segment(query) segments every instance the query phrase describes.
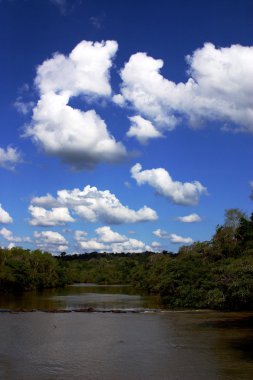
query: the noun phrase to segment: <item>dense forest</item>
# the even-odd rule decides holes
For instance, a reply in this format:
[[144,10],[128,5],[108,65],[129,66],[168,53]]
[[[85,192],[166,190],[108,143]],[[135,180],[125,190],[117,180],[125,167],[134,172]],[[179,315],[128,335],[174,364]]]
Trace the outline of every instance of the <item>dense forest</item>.
[[11,249],[0,249],[0,292],[8,292],[47,288],[61,286],[75,282],[92,282],[100,284],[129,284],[141,291],[159,295],[165,306],[172,308],[205,308],[229,310],[253,309],[253,212],[250,218],[236,208],[225,211],[225,220],[223,225],[217,226],[215,234],[210,241],[196,242],[189,246],[182,246],[177,254],[164,251],[160,253],[146,252],[135,254],[129,253],[113,254],[93,252],[89,254],[71,255],[62,254],[57,257],[38,251],[31,251],[16,247]]

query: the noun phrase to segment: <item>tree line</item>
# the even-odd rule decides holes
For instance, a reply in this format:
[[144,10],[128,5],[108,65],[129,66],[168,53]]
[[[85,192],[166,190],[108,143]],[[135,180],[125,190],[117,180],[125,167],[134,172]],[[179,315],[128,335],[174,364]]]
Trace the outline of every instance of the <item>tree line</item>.
[[71,255],[62,254],[58,257],[54,257],[48,253],[43,253],[39,251],[29,251],[18,248],[0,250],[0,291],[25,290],[61,286],[75,282],[89,282],[101,284],[128,284],[143,292],[160,295],[161,299],[165,306],[172,308],[208,308],[224,310],[234,310],[253,309],[253,214],[249,217],[237,209],[226,210],[224,224],[217,226],[215,233],[210,241],[196,242],[189,246],[182,246],[176,254],[165,251],[160,253],[146,252],[135,254],[129,253],[113,254],[93,252],[89,254]]
[[60,263],[49,253],[38,250],[30,251],[17,246],[10,249],[4,248],[0,248],[0,292],[17,292],[31,290],[64,286],[68,282],[64,271],[61,267]]

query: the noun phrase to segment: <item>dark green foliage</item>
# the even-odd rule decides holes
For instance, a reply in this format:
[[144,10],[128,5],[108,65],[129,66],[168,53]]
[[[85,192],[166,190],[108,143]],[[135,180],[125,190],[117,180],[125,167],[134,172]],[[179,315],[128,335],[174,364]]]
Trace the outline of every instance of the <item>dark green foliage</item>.
[[93,253],[74,257],[66,256],[61,259],[72,270],[78,266],[77,277],[71,279],[78,281],[96,282],[103,284],[130,284],[140,290],[150,293],[159,294],[165,305],[174,308],[207,308],[227,310],[253,309],[253,215],[249,218],[237,208],[225,211],[225,222],[223,226],[218,226],[212,240],[203,242],[196,242],[190,246],[181,247],[178,254],[171,254],[165,251],[161,253],[123,254],[116,255],[112,254],[101,254]]
[[22,291],[27,290],[48,288],[61,286],[68,282],[66,274],[64,270],[56,259],[50,253],[43,253],[38,250],[33,251],[25,250],[18,247],[10,249],[0,249],[0,291],[5,292]]
[[252,212],[250,219],[245,218],[247,217],[242,217],[240,221],[240,223],[236,231],[236,237],[240,246],[241,249],[245,251],[247,249],[253,249],[253,214]]
[[58,257],[54,257],[49,254],[38,251],[31,252],[20,248],[6,249],[0,249],[0,291],[16,291],[61,286],[69,283],[80,282],[104,284],[128,284],[134,286],[138,290],[159,295],[166,306],[174,308],[208,308],[224,310],[232,310],[253,309],[253,214],[249,218],[238,209],[226,210],[224,226],[218,226],[212,240],[203,242],[196,242],[190,246],[181,247],[177,255],[165,251],[158,253],[146,252],[138,254],[123,253],[119,254],[95,253],[76,255],[67,255],[63,253]]

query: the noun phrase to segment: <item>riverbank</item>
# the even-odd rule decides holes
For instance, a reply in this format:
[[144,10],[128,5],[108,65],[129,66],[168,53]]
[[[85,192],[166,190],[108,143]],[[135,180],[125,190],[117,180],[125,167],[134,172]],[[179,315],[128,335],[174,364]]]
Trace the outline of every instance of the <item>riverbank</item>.
[[72,283],[94,283],[106,285],[124,284],[136,289],[140,293],[153,294],[160,298],[163,308],[182,309],[211,309],[228,311],[253,310],[253,213],[249,219],[236,211],[237,219],[229,219],[231,213],[227,212],[227,217],[223,226],[218,226],[214,235],[210,241],[196,242],[189,246],[181,247],[177,254],[164,251],[160,253],[149,252],[137,253],[91,253],[68,255],[63,252],[60,256],[56,257],[38,250],[34,251],[24,250],[22,248],[0,249],[0,293],[15,293],[30,290],[40,290],[50,288],[62,287]]

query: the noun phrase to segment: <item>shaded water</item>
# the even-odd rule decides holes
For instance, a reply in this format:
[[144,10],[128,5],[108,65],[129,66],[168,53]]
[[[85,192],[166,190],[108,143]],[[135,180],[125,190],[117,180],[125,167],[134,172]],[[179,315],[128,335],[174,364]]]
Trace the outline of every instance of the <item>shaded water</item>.
[[119,285],[109,286],[90,284],[75,284],[61,289],[51,289],[40,292],[28,292],[21,294],[8,294],[0,296],[0,309],[49,309],[61,309],[72,310],[89,307],[106,310],[115,309],[133,309],[138,310],[160,308],[161,306],[158,297],[152,296],[145,296],[138,295],[134,289],[128,286]]
[[70,309],[91,306],[100,309],[116,308],[146,310],[146,312],[133,314],[96,313],[46,313],[42,312],[16,313],[0,313],[0,379],[37,380],[65,379],[86,380],[178,380],[214,379],[228,380],[253,379],[253,314],[247,313],[189,312],[175,312],[171,311],[147,312],[149,308],[159,307],[158,299],[139,296],[126,287],[109,287],[79,286],[57,291],[44,292],[39,295],[27,294],[14,300],[13,297],[1,298],[0,308],[11,308],[27,307],[51,309],[56,307]]

